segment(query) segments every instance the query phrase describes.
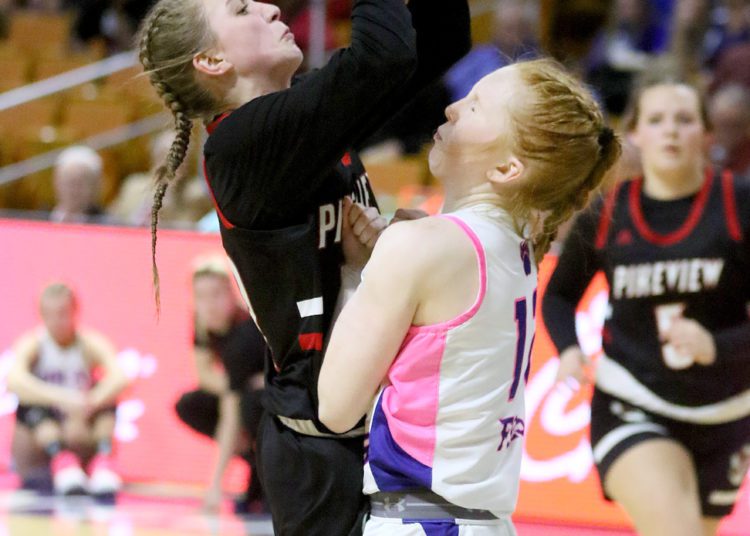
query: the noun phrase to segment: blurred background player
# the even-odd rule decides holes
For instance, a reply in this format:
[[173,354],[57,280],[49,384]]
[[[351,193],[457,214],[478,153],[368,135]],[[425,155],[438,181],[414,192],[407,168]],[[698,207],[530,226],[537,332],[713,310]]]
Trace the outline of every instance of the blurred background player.
[[[120,490],[121,480],[114,468],[112,456],[112,443],[115,426],[115,399],[127,385],[127,378],[116,362],[115,348],[104,336],[92,330],[77,328],[77,301],[73,291],[64,283],[53,283],[43,290],[39,303],[43,326],[23,335],[14,346],[15,359],[7,378],[7,387],[19,397],[14,454],[22,479],[31,469],[30,465],[35,450],[44,452],[49,460],[55,493],[62,494],[89,492],[96,495],[110,495]],[[88,460],[88,478],[82,467],[82,460]]]
[[255,440],[262,411],[261,401],[266,344],[250,315],[238,302],[224,260],[219,257],[200,259],[194,269],[192,279],[194,306],[194,358],[198,376],[198,389],[183,394],[176,405],[176,412],[183,422],[199,433],[217,440],[219,452],[212,473],[210,484],[204,500],[204,508],[213,512],[220,507],[222,478],[232,456],[239,453],[249,464],[251,473],[246,494],[235,503],[237,512],[258,512],[264,510],[262,489],[257,474],[255,458]]
[[568,238],[548,287],[543,306],[545,324],[560,354],[559,380],[574,386],[583,380],[586,361],[575,334],[575,308],[595,273],[603,270],[609,285],[609,308],[603,331],[604,354],[597,366],[591,418],[591,445],[605,496],[622,505],[641,535],[713,536],[722,517],[730,514],[750,462],[750,323],[747,310],[750,293],[750,185],[728,172],[707,167],[705,154],[710,128],[707,109],[698,90],[680,80],[679,71],[660,64],[658,69],[647,72],[633,95],[632,112],[626,124],[632,142],[640,149],[643,175],[621,184],[579,217]]

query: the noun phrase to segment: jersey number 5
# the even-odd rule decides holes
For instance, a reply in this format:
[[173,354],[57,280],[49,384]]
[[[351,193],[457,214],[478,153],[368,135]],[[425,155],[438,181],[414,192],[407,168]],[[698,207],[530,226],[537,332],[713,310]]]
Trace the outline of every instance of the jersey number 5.
[[535,288],[529,308],[527,297],[520,298],[515,301],[515,319],[517,335],[513,379],[511,386],[508,400],[512,401],[515,397],[520,384],[522,371],[524,382],[528,381],[530,369],[530,358],[535,336],[532,336],[530,344],[526,345],[527,323],[527,319],[531,316],[531,322],[535,321],[535,316],[537,292]]

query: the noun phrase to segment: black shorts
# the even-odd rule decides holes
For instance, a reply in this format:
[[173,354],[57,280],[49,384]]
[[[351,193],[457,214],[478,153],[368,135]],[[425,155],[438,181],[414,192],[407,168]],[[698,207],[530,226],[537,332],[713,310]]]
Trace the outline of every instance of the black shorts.
[[[53,420],[59,423],[63,421],[64,417],[63,413],[56,409],[48,406],[27,405],[19,404],[16,413],[16,421],[22,424],[32,430],[38,426],[43,421],[49,419]],[[114,414],[116,410],[116,406],[108,406],[95,411],[89,418],[89,422],[93,422],[98,417],[103,414],[108,413]]]
[[259,475],[272,515],[274,533],[278,536],[353,536],[362,534],[362,520],[366,510],[367,502],[362,492],[363,470],[364,438],[324,438],[300,434],[282,425],[276,417],[264,413],[259,427],[258,448]]
[[695,466],[703,516],[722,517],[731,513],[740,487],[750,466],[750,416],[731,422],[714,425],[703,425],[678,421],[650,413],[595,388],[591,406],[591,442],[594,453],[594,458],[602,486],[609,468],[628,449],[644,441],[656,438],[666,438],[679,442],[691,455]]

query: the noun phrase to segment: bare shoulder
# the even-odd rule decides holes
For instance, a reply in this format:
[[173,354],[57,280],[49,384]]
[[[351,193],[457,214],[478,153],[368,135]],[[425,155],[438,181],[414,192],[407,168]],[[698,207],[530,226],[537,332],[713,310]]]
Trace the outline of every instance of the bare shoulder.
[[424,260],[431,261],[449,254],[454,255],[472,251],[470,240],[458,226],[447,218],[435,216],[420,219],[400,222],[391,226],[383,234],[378,243],[387,235],[387,247],[393,247]]
[[111,340],[101,333],[95,330],[87,328],[83,328],[78,330],[78,338],[87,356],[96,360],[100,360],[110,355],[114,355],[116,350]]
[[40,334],[39,330],[35,329],[26,332],[16,339],[13,345],[13,350],[16,356],[31,356],[37,353],[40,343]]
[[386,229],[379,239],[367,269],[383,273],[398,274],[399,279],[411,280],[416,287],[431,293],[455,278],[458,273],[471,269],[476,260],[476,254],[470,239],[458,225],[446,218],[440,217],[430,217],[417,220],[399,222]]

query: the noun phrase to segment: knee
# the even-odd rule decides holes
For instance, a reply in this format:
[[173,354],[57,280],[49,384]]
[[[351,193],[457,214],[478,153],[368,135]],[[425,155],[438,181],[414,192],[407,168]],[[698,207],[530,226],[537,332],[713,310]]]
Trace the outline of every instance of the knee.
[[34,429],[33,434],[34,441],[38,447],[44,448],[54,442],[63,440],[60,425],[57,421],[50,419],[45,419],[38,424]]
[[181,395],[175,405],[175,411],[178,416],[183,422],[187,422],[188,419],[191,412],[192,401],[192,397],[190,397],[190,393],[186,393]]
[[92,436],[90,428],[87,423],[80,419],[72,419],[68,418],[63,425],[63,439],[66,445],[74,449],[89,446],[92,442]]

